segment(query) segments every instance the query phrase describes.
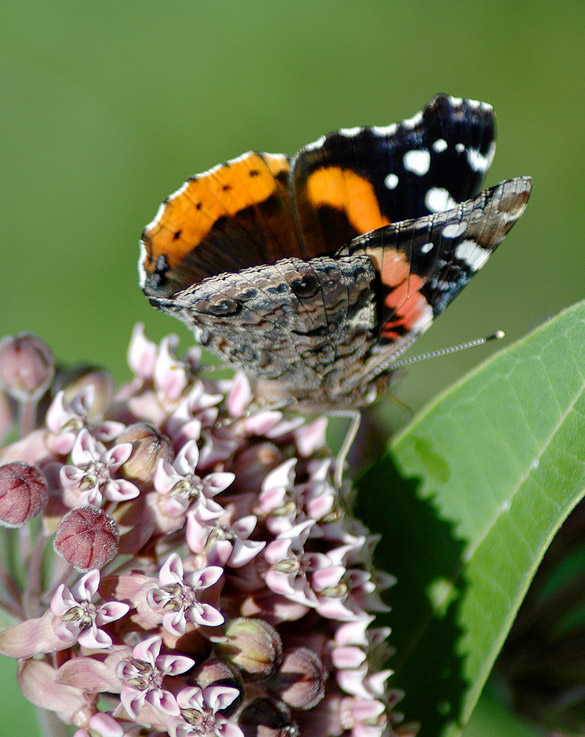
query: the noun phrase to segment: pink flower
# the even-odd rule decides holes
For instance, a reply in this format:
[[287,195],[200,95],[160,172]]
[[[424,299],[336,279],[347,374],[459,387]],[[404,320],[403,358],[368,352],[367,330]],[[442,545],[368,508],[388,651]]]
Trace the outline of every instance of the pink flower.
[[263,541],[256,541],[248,539],[252,534],[257,524],[257,518],[253,515],[248,515],[235,520],[231,525],[224,524],[217,520],[210,520],[201,515],[199,510],[191,510],[187,516],[187,528],[186,539],[191,550],[197,553],[205,552],[209,562],[215,565],[240,568],[248,564],[267,544]]
[[[34,519],[8,531],[22,556],[7,557],[0,591],[15,625],[0,633],[0,652],[20,660],[21,686],[29,701],[50,705],[62,720],[77,727],[76,737],[165,737],[253,737],[261,733],[330,737],[393,737],[395,692],[387,697],[388,672],[378,666],[388,658],[387,630],[371,629],[372,612],[384,609],[378,593],[392,581],[372,568],[374,537],[347,512],[347,502],[333,482],[333,460],[325,444],[325,418],[309,423],[274,410],[255,411],[250,384],[241,373],[233,380],[216,380],[200,367],[198,349],[178,358],[175,337],[154,345],[136,328],[129,355],[135,378],[115,393],[113,379],[102,371],[77,376],[57,394],[46,416],[38,415],[38,425],[0,453],[11,489],[11,464],[27,463],[32,477],[46,478],[46,493]],[[21,602],[37,615],[29,619]]]
[[132,452],[132,443],[126,443],[118,445],[107,451],[103,444],[95,440],[87,429],[82,429],[77,437],[71,453],[73,465],[64,465],[60,472],[61,483],[65,489],[79,490],[79,498],[77,504],[86,505],[101,506],[104,498],[114,502],[126,501],[139,495],[139,489],[132,483],[122,478],[116,478],[112,476],[128,459]]
[[224,511],[222,506],[214,502],[212,497],[223,491],[233,482],[234,474],[225,472],[212,473],[202,477],[195,473],[199,458],[199,450],[195,441],[189,441],[181,448],[172,465],[164,460],[159,461],[154,478],[154,487],[164,498],[164,508],[166,513],[172,516],[181,516],[194,504],[202,516],[211,519],[219,517]]
[[178,715],[180,710],[175,698],[169,690],[163,688],[163,682],[166,676],[173,676],[183,673],[193,667],[195,663],[191,658],[175,655],[159,655],[162,643],[161,638],[155,636],[142,641],[133,650],[131,659],[121,661],[116,668],[116,675],[127,684],[122,687],[120,695],[122,704],[131,717],[136,718],[146,702],[157,710],[169,715]]
[[267,474],[262,484],[262,489],[258,499],[258,507],[267,517],[267,525],[274,534],[289,530],[292,524],[298,523],[299,501],[294,485],[296,458],[291,458],[280,465]]
[[112,421],[101,421],[93,424],[90,418],[94,403],[96,391],[95,387],[89,386],[84,389],[70,401],[67,400],[63,391],[57,393],[47,412],[47,427],[55,434],[52,445],[56,452],[65,455],[71,452],[79,432],[84,428],[90,429],[94,437],[99,441],[105,443],[110,442],[121,433],[124,428],[123,423]]
[[202,380],[196,380],[186,397],[181,400],[177,408],[169,418],[167,425],[168,431],[175,441],[183,443],[191,439],[199,440],[201,434],[201,428],[210,426],[214,424],[218,415],[218,405],[224,396],[218,392],[209,392]]
[[77,730],[72,737],[91,737],[91,735],[96,734],[100,737],[123,737],[124,733],[124,729],[120,723],[109,714],[101,712],[98,712],[91,716],[88,722],[89,731],[83,728]]
[[187,386],[189,377],[188,375],[189,369],[188,365],[176,358],[175,351],[178,343],[178,339],[176,335],[169,335],[161,341],[156,358],[154,366],[154,385],[158,393],[167,400],[178,400]]
[[351,731],[352,737],[381,737],[386,733],[387,729],[385,714],[385,706],[382,701],[370,698],[353,698],[349,697],[342,700],[342,710],[345,728]]
[[216,608],[209,604],[200,601],[201,592],[217,583],[223,573],[223,569],[218,566],[212,566],[184,575],[181,558],[177,554],[173,554],[164,562],[159,575],[160,587],[154,587],[149,590],[147,596],[147,602],[154,609],[164,611],[163,618],[163,627],[172,634],[179,636],[185,633],[188,622],[198,625],[216,627],[224,622],[224,617]]
[[265,576],[266,583],[272,591],[296,602],[301,603],[308,607],[315,607],[317,603],[317,597],[312,589],[309,574],[315,565],[319,554],[304,553],[304,542],[315,522],[307,521],[294,526],[288,533],[284,533],[266,547],[264,557],[270,567]]
[[89,649],[109,648],[112,644],[112,638],[99,627],[123,617],[130,609],[129,605],[121,602],[108,602],[97,606],[91,602],[96,596],[100,581],[100,574],[98,570],[93,570],[81,577],[71,590],[63,584],[58,587],[51,600],[51,610],[61,621],[55,625],[55,632],[59,638],[71,645],[76,641],[82,646]]
[[239,690],[228,686],[212,685],[202,689],[196,686],[183,689],[177,696],[177,702],[181,710],[181,717],[172,717],[169,721],[168,725],[170,737],[200,737],[204,735],[223,737],[244,737],[243,731],[232,722],[217,712],[226,709],[240,694]]
[[134,327],[127,355],[128,364],[135,374],[138,380],[149,382],[153,381],[155,365],[158,351],[158,346],[153,342],[146,338],[143,323],[137,323]]

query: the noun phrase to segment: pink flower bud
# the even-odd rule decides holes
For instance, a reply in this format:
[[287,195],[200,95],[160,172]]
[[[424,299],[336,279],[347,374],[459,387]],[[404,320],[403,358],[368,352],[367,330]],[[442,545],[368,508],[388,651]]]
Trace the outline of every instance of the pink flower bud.
[[128,427],[117,439],[117,443],[132,443],[133,447],[130,457],[121,467],[122,473],[128,478],[146,482],[152,480],[159,460],[161,459],[170,463],[174,458],[174,450],[171,440],[151,424],[144,422],[138,422]]
[[48,488],[46,479],[39,469],[21,461],[17,461],[0,466],[0,524],[10,527],[19,527],[42,511],[48,502]]
[[226,663],[216,658],[210,658],[193,672],[193,682],[202,688],[202,689],[210,685],[224,685],[238,687],[241,685],[241,680],[236,670]]
[[219,643],[216,648],[222,658],[238,668],[245,680],[253,680],[266,678],[273,672],[279,661],[282,653],[282,641],[276,629],[263,620],[257,619],[238,618],[230,622],[225,628],[225,634],[229,641]]
[[0,340],[0,384],[10,396],[20,401],[27,401],[39,399],[50,385],[54,376],[54,359],[52,351],[42,340],[28,333],[21,333],[16,336],[8,336]]
[[305,647],[299,647],[290,649],[284,653],[282,662],[275,676],[271,680],[270,687],[290,708],[306,710],[311,709],[317,705],[323,698],[325,691],[326,672],[320,659],[315,652]]
[[85,506],[71,510],[62,520],[57,530],[54,545],[56,552],[62,556],[65,560],[79,570],[85,571],[103,567],[117,555],[118,549],[119,531],[113,518],[102,510],[92,506]]

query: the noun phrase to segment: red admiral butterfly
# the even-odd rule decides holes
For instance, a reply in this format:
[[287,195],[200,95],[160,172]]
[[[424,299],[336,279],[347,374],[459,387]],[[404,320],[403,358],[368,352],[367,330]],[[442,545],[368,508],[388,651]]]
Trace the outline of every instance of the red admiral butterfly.
[[530,177],[515,178],[478,193],[494,153],[495,119],[491,105],[439,94],[415,117],[392,126],[342,129],[304,147],[293,157],[250,152],[191,178],[164,202],[153,222],[143,231],[139,281],[152,305],[185,321],[201,344],[246,372],[261,403],[293,404],[298,412],[317,413],[361,407],[375,400],[392,379],[393,364],[447,306],[485,262],[523,212],[531,190]]

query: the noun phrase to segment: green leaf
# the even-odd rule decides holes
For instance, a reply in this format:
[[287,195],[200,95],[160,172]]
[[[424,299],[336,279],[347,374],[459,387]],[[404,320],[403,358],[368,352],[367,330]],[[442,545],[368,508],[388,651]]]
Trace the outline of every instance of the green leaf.
[[585,302],[559,315],[516,345],[500,353],[434,402],[393,441],[386,454],[359,480],[359,512],[369,526],[383,535],[377,550],[380,564],[399,579],[389,596],[391,641],[397,652],[390,663],[396,672],[391,685],[406,692],[400,707],[408,720],[421,720],[420,737],[457,736],[468,719],[535,572],[553,536],[585,491]]

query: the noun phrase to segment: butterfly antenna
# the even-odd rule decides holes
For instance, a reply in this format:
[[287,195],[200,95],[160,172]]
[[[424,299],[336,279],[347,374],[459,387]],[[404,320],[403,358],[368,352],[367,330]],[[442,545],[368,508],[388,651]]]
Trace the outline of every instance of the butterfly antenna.
[[393,371],[407,365],[431,358],[447,355],[458,352],[496,340],[502,339],[505,335],[504,331],[499,330],[494,333],[485,337],[472,340],[464,343],[449,347],[436,350],[402,359],[394,363],[390,367]]

